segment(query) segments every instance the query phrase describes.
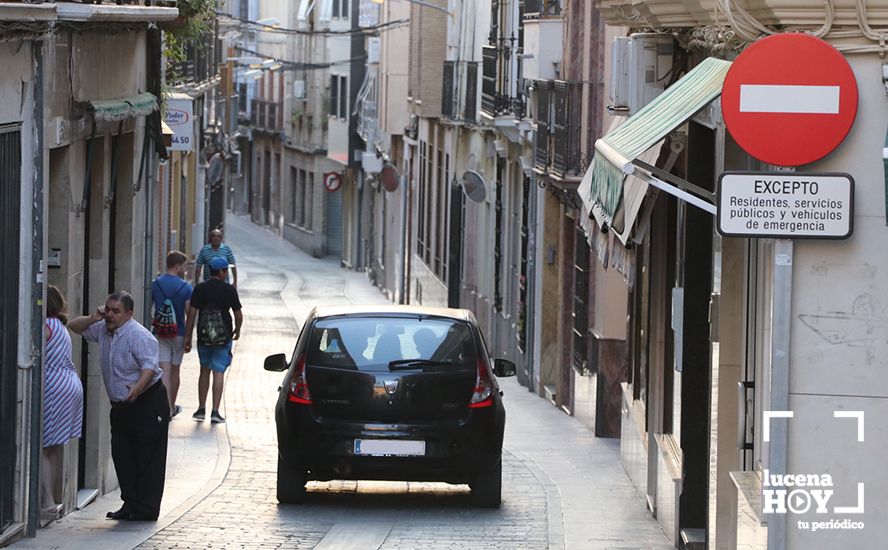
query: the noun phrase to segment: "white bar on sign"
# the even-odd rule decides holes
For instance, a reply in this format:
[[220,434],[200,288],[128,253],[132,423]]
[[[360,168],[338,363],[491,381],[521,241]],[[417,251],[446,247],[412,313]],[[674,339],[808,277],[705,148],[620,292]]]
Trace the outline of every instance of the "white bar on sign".
[[839,114],[840,86],[806,86],[784,85],[740,85],[740,112],[780,113],[823,114]]

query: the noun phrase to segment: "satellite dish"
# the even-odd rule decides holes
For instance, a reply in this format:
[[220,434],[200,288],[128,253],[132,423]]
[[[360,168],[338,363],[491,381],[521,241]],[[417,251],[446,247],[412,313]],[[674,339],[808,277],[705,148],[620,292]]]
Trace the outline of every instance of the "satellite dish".
[[221,154],[217,153],[210,158],[207,170],[207,179],[210,183],[214,183],[221,179],[223,167],[224,167],[224,160]]
[[386,162],[379,174],[379,178],[384,188],[388,192],[393,192],[398,189],[400,178],[397,168],[393,165]]
[[482,203],[486,198],[486,187],[483,178],[476,172],[472,170],[467,170],[463,176],[463,190],[468,199],[476,203]]

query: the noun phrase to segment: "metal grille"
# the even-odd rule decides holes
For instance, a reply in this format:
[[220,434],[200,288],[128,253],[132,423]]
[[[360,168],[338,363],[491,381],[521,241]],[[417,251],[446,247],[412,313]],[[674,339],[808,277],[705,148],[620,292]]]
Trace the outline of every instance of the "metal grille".
[[342,197],[343,191],[340,187],[338,191],[326,193],[327,198],[326,221],[326,251],[328,255],[341,256],[342,250],[342,226],[343,222],[342,207]]
[[494,46],[482,46],[482,94],[481,107],[483,111],[493,116],[496,114],[497,78],[497,48]]
[[476,121],[477,111],[478,62],[467,62],[466,85],[465,112],[464,117],[466,121],[472,122]]
[[443,116],[447,118],[454,119],[455,90],[454,83],[455,63],[452,61],[445,61],[443,66],[442,93],[442,106],[441,111]]
[[0,219],[0,264],[0,296],[4,297],[3,306],[0,310],[0,433],[8,435],[0,439],[0,532],[13,521],[13,486],[15,471],[15,438],[11,436],[15,431],[17,339],[19,280],[19,266],[21,163],[21,135],[19,126],[11,127],[0,127],[0,209],[5,213]]

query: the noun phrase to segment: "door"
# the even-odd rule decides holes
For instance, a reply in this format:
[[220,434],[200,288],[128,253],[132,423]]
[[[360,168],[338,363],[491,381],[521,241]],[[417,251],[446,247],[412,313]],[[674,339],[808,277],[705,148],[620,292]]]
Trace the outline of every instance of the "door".
[[[0,439],[0,533],[13,521],[13,496],[15,469],[15,452],[16,438],[8,436],[15,433],[16,391],[18,315],[19,309],[17,299],[6,299],[0,311],[0,433],[8,435]],[[16,298],[19,294],[19,266],[21,159],[21,135],[18,125],[0,128],[0,208],[5,213],[0,218],[0,274],[0,296]]]
[[341,256],[342,250],[342,188],[340,187],[337,191],[327,192],[326,226],[327,244],[327,255]]

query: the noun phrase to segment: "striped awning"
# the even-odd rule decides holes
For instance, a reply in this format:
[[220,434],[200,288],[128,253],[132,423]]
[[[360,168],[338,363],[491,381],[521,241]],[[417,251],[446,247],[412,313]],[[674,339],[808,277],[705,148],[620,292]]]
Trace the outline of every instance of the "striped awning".
[[102,120],[119,121],[130,118],[145,116],[157,110],[159,107],[156,97],[152,94],[147,92],[134,96],[116,100],[98,100],[89,102],[89,108],[96,120]]
[[594,161],[590,167],[592,184],[590,198],[598,207],[607,222],[611,223],[623,201],[625,178],[636,170],[633,160],[660,141],[671,132],[682,125],[719,96],[731,62],[714,58],[708,58],[614,130],[596,142]]

